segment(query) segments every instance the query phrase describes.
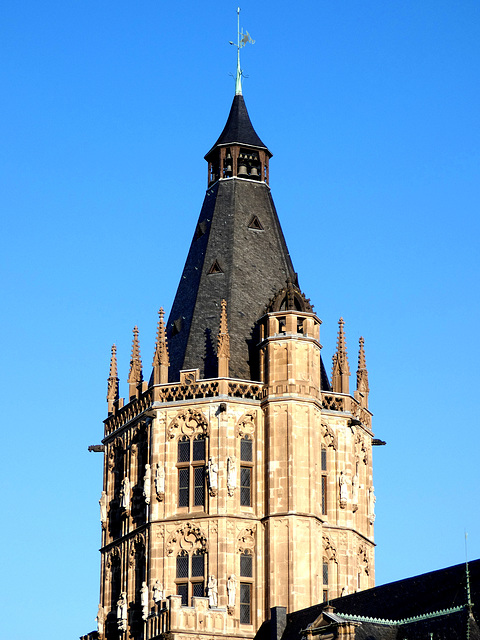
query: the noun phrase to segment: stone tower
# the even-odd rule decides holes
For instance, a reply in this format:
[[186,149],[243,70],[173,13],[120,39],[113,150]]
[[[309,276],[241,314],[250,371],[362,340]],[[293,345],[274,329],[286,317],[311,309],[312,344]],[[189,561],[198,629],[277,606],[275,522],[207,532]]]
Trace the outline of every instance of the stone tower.
[[368,379],[363,342],[361,338],[356,390],[349,394],[349,368],[343,318],[340,322],[331,383],[321,360],[320,320],[299,286],[269,189],[270,152],[253,129],[242,95],[236,94],[222,134],[205,157],[208,163],[207,191],[168,322],[160,309],[152,372],[148,380],[143,379],[138,332],[135,326],[126,402],[120,397],[115,345],[112,349],[103,444],[94,448],[104,452],[104,483],[100,501],[102,530],[100,603],[97,630],[83,638],[150,640],[168,634],[170,639],[252,638],[273,607],[285,607],[289,612],[374,585],[373,503],[371,414],[368,409]]

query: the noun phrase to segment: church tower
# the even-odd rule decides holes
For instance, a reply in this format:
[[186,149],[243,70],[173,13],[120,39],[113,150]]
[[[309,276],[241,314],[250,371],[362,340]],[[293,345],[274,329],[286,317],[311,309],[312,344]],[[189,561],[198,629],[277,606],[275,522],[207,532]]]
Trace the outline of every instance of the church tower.
[[103,444],[94,448],[104,452],[104,477],[100,505],[102,531],[100,600],[97,631],[84,636],[84,640],[152,640],[168,634],[170,640],[206,640],[218,635],[228,638],[252,638],[275,606],[293,611],[374,585],[374,502],[371,417],[368,407],[368,381],[363,338],[360,342],[356,389],[352,395],[343,318],[340,322],[331,382],[322,362],[320,335],[321,320],[300,288],[269,189],[270,152],[254,130],[238,86],[225,127],[205,158],[208,164],[208,186],[168,322],[160,309],[151,372],[144,381],[138,330],[135,326],[126,400],[120,398],[115,345],[112,349]]

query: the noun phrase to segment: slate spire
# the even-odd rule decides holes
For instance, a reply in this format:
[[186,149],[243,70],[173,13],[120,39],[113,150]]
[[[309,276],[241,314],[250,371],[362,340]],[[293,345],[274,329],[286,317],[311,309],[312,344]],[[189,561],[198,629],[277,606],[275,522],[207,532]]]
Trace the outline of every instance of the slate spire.
[[230,344],[229,376],[234,378],[258,380],[257,330],[256,325],[270,299],[284,286],[287,279],[297,280],[268,185],[268,163],[271,153],[257,135],[251,123],[243,96],[235,95],[226,125],[215,144],[205,157],[209,164],[208,188],[167,325],[167,332],[170,356],[169,377],[171,381],[179,380],[179,370],[200,368],[200,377],[216,377],[218,369],[215,342],[222,299],[227,303]]

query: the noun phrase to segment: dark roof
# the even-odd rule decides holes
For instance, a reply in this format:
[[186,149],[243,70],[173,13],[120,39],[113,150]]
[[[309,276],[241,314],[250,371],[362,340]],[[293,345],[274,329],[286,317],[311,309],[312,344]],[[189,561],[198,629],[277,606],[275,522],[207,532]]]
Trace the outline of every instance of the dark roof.
[[[360,616],[371,619],[362,623],[356,630],[355,639],[388,640],[401,637],[406,640],[426,637],[426,632],[434,631],[452,640],[465,638],[466,624],[470,624],[470,640],[480,639],[479,627],[475,621],[470,619],[466,609],[431,618],[407,622],[408,619],[462,606],[467,603],[465,565],[461,564],[409,578],[339,598],[330,602],[338,616],[347,615]],[[288,614],[286,628],[281,640],[299,640],[301,631],[305,629],[319,617],[326,604],[322,603],[311,607]],[[478,621],[480,615],[480,559],[469,563],[470,575],[471,597],[473,604],[473,614]],[[393,625],[378,624],[378,619],[396,621]]]
[[[266,305],[279,289],[285,285],[287,277],[296,281],[296,277],[268,185],[235,178],[220,181],[207,191],[194,236],[180,281],[167,325],[171,381],[178,380],[179,371],[183,369],[199,368],[201,377],[217,377],[216,344],[219,325],[221,300],[226,298],[230,346],[230,377],[253,380],[258,380],[256,346],[259,340],[255,332],[256,323],[264,314]],[[253,212],[260,221],[263,231],[250,227]]]
[[248,146],[252,146],[268,150],[255,131],[252,124],[242,95],[235,95],[228,118],[224,128],[222,132],[210,151],[205,155],[206,159],[217,146],[236,143]]

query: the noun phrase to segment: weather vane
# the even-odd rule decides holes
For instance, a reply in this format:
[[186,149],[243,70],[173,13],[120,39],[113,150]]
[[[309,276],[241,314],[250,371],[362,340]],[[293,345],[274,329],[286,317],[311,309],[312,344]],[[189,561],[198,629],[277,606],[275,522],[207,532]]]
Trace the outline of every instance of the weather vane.
[[248,43],[254,44],[255,42],[247,31],[244,35],[243,31],[243,27],[241,32],[240,29],[240,22],[239,17],[240,13],[240,9],[238,6],[237,11],[237,45],[232,40],[228,43],[237,47],[237,61],[236,82],[235,91],[236,95],[242,95],[242,89],[241,78],[245,77],[241,68],[240,63],[240,50]]

